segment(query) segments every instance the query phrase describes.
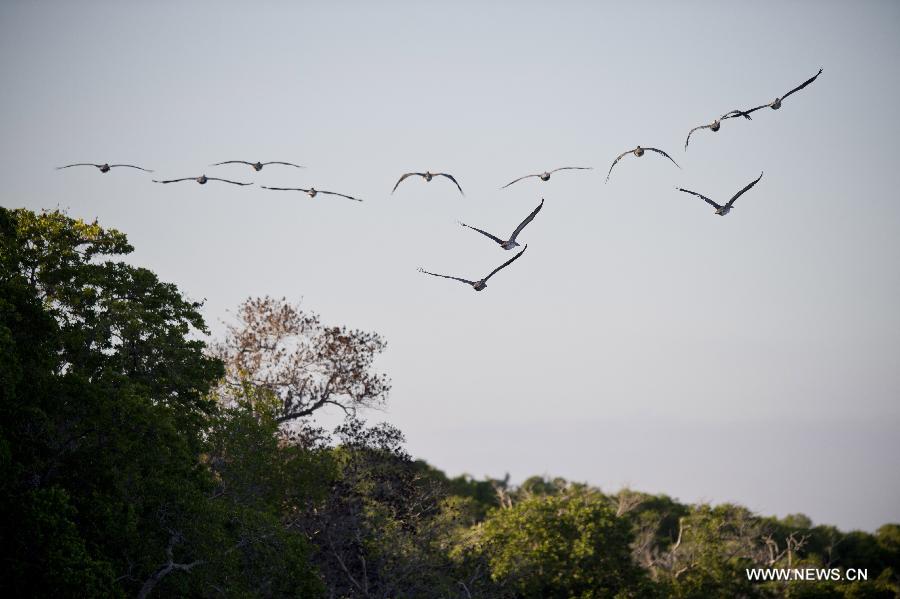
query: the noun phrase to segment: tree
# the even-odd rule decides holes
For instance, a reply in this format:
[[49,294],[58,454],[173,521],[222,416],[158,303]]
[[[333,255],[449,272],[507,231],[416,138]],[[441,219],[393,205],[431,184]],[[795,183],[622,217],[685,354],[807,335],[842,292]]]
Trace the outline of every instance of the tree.
[[306,531],[319,549],[314,559],[326,582],[329,596],[378,598],[409,597],[464,597],[464,581],[448,555],[446,522],[440,518],[443,496],[440,487],[421,473],[419,467],[402,448],[403,438],[398,430],[388,425],[366,426],[358,419],[350,418],[336,430],[338,443],[331,449],[337,472],[325,501],[311,510],[306,519]]
[[91,550],[90,543],[77,524],[79,515],[70,495],[60,484],[53,484],[47,476],[61,448],[43,436],[58,427],[51,411],[61,388],[53,374],[60,348],[56,323],[46,312],[27,280],[17,274],[18,245],[14,241],[17,233],[15,214],[0,208],[0,368],[0,525],[0,593],[4,596],[38,596],[49,590],[63,596],[111,596],[113,592],[115,574],[112,564]]
[[247,299],[238,309],[237,324],[229,326],[226,340],[216,348],[226,367],[226,385],[231,389],[239,389],[246,380],[273,393],[280,401],[279,423],[308,417],[323,407],[330,405],[340,407],[347,415],[353,415],[359,408],[376,406],[384,402],[390,389],[390,382],[386,375],[372,372],[374,360],[386,347],[386,343],[378,334],[322,324],[318,316],[282,299],[265,297]]
[[152,272],[112,259],[132,249],[123,234],[53,212],[0,209],[0,462],[2,466],[0,590],[4,596],[94,596],[151,595],[200,596],[227,588],[231,593],[257,596],[316,595],[321,586],[309,562],[310,544],[300,532],[292,529],[285,505],[305,505],[315,486],[300,484],[309,476],[317,476],[311,454],[281,448],[274,418],[247,417],[241,404],[223,413],[208,391],[224,372],[196,335],[206,331],[197,303],[186,300],[175,286],[161,282]]
[[745,572],[746,567],[763,566],[770,555],[769,547],[763,542],[764,529],[760,518],[741,506],[724,504],[716,507],[705,505],[696,506],[679,519],[677,536],[672,543],[657,551],[650,565],[654,578],[668,585],[667,594],[674,597],[694,598],[711,597],[751,597],[762,596],[762,591],[747,579]]
[[631,560],[629,545],[631,538],[628,522],[618,518],[606,498],[598,493],[575,491],[565,495],[534,495],[507,508],[494,509],[483,524],[478,543],[478,551],[487,557],[492,577],[501,587],[512,590],[517,597],[557,598],[645,597],[652,593],[651,586]]
[[210,478],[198,465],[206,418],[216,408],[205,393],[222,372],[221,363],[205,355],[203,343],[189,336],[205,329],[196,303],[185,300],[174,286],[162,283],[150,271],[108,259],[132,249],[123,234],[55,212],[1,211],[0,216],[0,280],[3,286],[2,313],[3,387],[0,431],[7,458],[4,513],[11,516],[3,530],[5,558],[13,573],[2,582],[17,594],[42,594],[41,589],[82,585],[96,595],[113,594],[138,582],[163,560],[171,530],[197,531]]
[[304,533],[301,517],[309,505],[323,500],[334,474],[333,464],[324,446],[312,449],[285,441],[276,421],[278,401],[270,394],[248,385],[232,406],[222,409],[212,420],[209,431],[208,453],[203,458],[213,474],[214,486],[208,498],[208,509],[215,511],[227,526],[214,532],[218,550],[206,552],[208,586],[226,591],[230,595],[297,597],[316,597],[322,594],[322,583],[310,560],[313,546]]

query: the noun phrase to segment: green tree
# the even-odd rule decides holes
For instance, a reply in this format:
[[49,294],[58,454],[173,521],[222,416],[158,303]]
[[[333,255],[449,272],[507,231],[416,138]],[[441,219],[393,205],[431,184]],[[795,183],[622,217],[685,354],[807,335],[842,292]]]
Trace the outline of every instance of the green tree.
[[[204,503],[212,482],[207,470],[197,467],[207,417],[216,407],[204,395],[223,370],[220,363],[204,354],[204,344],[190,336],[205,329],[196,303],[185,300],[172,285],[161,283],[150,271],[108,259],[132,249],[121,233],[55,213],[1,210],[0,215],[0,283],[3,287],[0,336],[3,385],[0,432],[5,458],[4,495],[10,517],[3,529],[4,549],[11,574],[2,581],[18,594],[43,594],[47,590],[94,589],[93,594],[115,594],[138,586],[165,561],[173,538],[202,540]],[[46,531],[40,544],[32,541],[36,531]]]
[[209,449],[204,461],[209,465],[215,481],[208,505],[228,524],[217,532],[218,551],[209,554],[210,586],[249,596],[318,597],[324,589],[310,561],[312,546],[303,531],[302,518],[307,507],[324,499],[328,484],[334,477],[334,467],[325,448],[308,448],[285,440],[277,422],[278,402],[271,394],[248,385],[235,402],[214,417],[209,432]]
[[677,537],[661,551],[651,565],[655,578],[666,584],[668,596],[685,598],[732,597],[764,597],[762,590],[747,579],[745,568],[764,565],[767,548],[763,541],[765,531],[760,518],[745,508],[730,504],[717,506],[701,505],[693,507],[688,514],[680,518]]
[[444,490],[414,462],[402,447],[403,437],[396,428],[384,424],[368,427],[361,420],[350,418],[336,430],[336,442],[330,451],[337,469],[325,501],[314,506],[304,521],[308,534],[318,548],[314,560],[326,584],[328,596],[377,598],[418,597],[468,598],[474,596],[495,597],[499,595],[481,592],[484,573],[470,570],[469,563],[451,556],[457,532],[474,522],[473,518],[462,519],[454,508],[444,504]]
[[186,300],[174,286],[162,282],[150,271],[112,259],[132,250],[123,234],[53,212],[0,209],[0,442],[3,575],[0,584],[4,596],[205,595],[224,588],[236,594],[314,596],[319,585],[309,563],[309,545],[304,536],[291,530],[285,500],[305,499],[313,487],[304,477],[317,476],[310,465],[317,457],[280,448],[274,420],[245,415],[240,407],[221,413],[209,390],[224,374],[220,360],[208,356],[197,334],[206,332],[197,303]]
[[513,590],[518,597],[564,598],[639,597],[652,592],[649,583],[631,560],[629,545],[632,539],[628,522],[616,517],[614,510],[603,495],[587,492],[575,492],[562,495],[535,495],[507,508],[494,509],[484,523],[478,541],[478,551],[486,556],[493,579],[503,588]]

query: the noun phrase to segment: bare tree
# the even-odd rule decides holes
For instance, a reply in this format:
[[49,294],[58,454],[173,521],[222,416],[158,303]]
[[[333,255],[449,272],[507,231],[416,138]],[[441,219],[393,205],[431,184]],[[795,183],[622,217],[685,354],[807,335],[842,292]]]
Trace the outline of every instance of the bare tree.
[[276,396],[280,403],[279,423],[307,417],[327,405],[337,406],[350,416],[363,407],[376,407],[384,402],[390,389],[388,376],[373,371],[374,358],[386,348],[386,342],[376,333],[323,325],[317,314],[305,311],[299,305],[266,296],[262,298],[249,298],[239,306],[236,324],[229,325],[225,341],[214,348],[226,366],[225,390],[247,384],[266,389]]
[[173,556],[173,548],[184,539],[180,532],[170,531],[171,535],[166,549],[167,563],[159,568],[145,581],[137,595],[138,599],[146,599],[161,580],[174,571],[190,572],[194,568],[205,563],[204,560],[195,560],[189,563],[176,563]]
[[611,503],[616,512],[616,517],[622,517],[638,507],[645,501],[645,496],[641,493],[632,490],[624,486],[618,493],[609,497]]
[[786,558],[786,567],[789,569],[793,567],[794,559],[798,553],[807,543],[808,539],[808,535],[801,535],[797,532],[793,532],[786,538],[784,549],[780,549],[774,535],[770,533],[761,538],[765,544],[768,555],[766,561],[766,566],[773,567]]
[[499,506],[504,509],[512,508],[513,504],[513,499],[508,487],[509,479],[509,475],[508,472],[503,480],[499,480],[486,477],[489,481],[492,488],[496,496]]

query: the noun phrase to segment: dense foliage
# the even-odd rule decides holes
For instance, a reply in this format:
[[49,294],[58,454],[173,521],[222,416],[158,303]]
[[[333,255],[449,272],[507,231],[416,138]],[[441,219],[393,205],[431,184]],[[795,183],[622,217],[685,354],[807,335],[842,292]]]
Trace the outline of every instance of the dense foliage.
[[[357,410],[384,402],[391,383],[372,366],[385,344],[378,334],[323,325],[317,316],[279,299],[250,299],[239,308],[238,321],[222,343],[208,349],[198,305],[148,271],[115,259],[132,251],[123,234],[55,212],[0,209],[0,548],[0,594],[5,597],[75,596],[568,598],[637,597],[900,597],[900,525],[888,524],[871,534],[815,525],[803,515],[766,519],[738,505],[690,505],[625,489],[614,494],[560,479],[532,478],[515,487],[506,479],[452,478],[405,453],[402,433],[389,425],[369,426],[357,418]],[[750,567],[868,569],[867,581],[751,582],[745,573]],[[315,426],[316,411],[331,404],[347,412],[345,423],[330,435]]]

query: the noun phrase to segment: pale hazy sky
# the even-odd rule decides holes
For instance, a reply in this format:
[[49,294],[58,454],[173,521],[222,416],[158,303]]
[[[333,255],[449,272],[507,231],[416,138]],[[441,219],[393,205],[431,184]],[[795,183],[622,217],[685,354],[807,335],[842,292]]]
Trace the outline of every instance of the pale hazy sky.
[[[396,424],[407,434],[409,451],[454,475],[559,475],[615,490],[624,484],[688,501],[737,501],[765,514],[808,513],[815,521],[868,529],[900,518],[900,143],[900,34],[900,4],[892,2],[688,3],[304,3],[27,3],[0,4],[0,200],[5,207],[54,208],[122,229],[137,249],[132,259],[201,300],[212,329],[248,294],[299,297],[327,321],[378,331],[390,344],[379,364],[395,383],[387,409],[368,416]],[[544,196],[545,208],[520,237],[529,252],[477,294],[459,283],[422,276],[416,266],[478,279],[511,255],[455,224],[458,219],[500,234],[510,231]],[[135,162],[163,177],[222,176],[276,186],[316,186],[363,197],[366,203],[213,184],[155,185],[139,171],[52,168],[80,161]],[[731,109],[766,103],[811,76],[822,66],[823,76],[775,110],[760,111],[752,122],[728,120],[717,134],[701,130],[683,151],[687,130]],[[724,201],[763,170],[766,176],[724,219],[701,201],[673,190],[677,184]],[[467,194],[463,199],[447,181],[409,180],[391,197],[391,188],[401,172],[427,169],[454,172]],[[683,171],[654,155],[622,160],[607,185],[604,176],[615,155],[640,143],[672,153]],[[514,177],[563,165],[593,165],[594,171],[561,173],[545,184],[533,179],[499,190]],[[231,159],[295,161],[308,169],[211,167],[209,163]]]

